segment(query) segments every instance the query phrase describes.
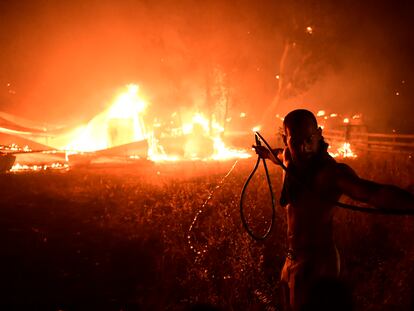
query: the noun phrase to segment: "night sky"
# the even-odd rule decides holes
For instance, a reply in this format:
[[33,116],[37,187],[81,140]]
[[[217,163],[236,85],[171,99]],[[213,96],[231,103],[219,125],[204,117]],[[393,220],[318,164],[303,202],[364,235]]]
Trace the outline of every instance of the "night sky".
[[285,85],[280,100],[272,113],[285,113],[294,108],[305,107],[316,111],[320,109],[347,114],[363,113],[369,126],[375,131],[391,131],[414,132],[412,117],[414,110],[414,38],[413,29],[414,11],[409,1],[276,1],[56,1],[0,1],[0,110],[12,113],[41,122],[73,124],[90,118],[107,106],[115,91],[127,83],[139,83],[143,93],[151,103],[151,111],[166,111],[181,107],[204,106],[207,86],[214,86],[220,74],[224,77],[223,85],[229,89],[231,112],[247,111],[259,120],[274,100],[278,90],[277,76],[280,72],[280,61],[285,45],[290,46],[284,69]]

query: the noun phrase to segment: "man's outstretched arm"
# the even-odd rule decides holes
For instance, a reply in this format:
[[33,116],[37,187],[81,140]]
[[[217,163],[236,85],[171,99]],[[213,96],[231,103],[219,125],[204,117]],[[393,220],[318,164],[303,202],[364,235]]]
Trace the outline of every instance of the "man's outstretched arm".
[[410,209],[414,209],[414,195],[407,191],[393,185],[380,184],[375,182],[359,178],[355,172],[348,166],[344,164],[339,164],[336,174],[336,179],[339,189],[346,195],[356,200],[367,203],[375,207],[380,208]]

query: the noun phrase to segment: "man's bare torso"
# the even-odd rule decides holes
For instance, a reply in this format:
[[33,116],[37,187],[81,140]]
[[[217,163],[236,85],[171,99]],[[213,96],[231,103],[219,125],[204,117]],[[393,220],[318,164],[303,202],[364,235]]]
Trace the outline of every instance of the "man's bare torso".
[[[286,207],[287,214],[288,234],[288,247],[295,252],[305,252],[307,253],[315,251],[319,252],[325,249],[330,249],[334,247],[332,227],[332,213],[334,204],[339,198],[341,194],[335,184],[335,169],[338,164],[333,161],[328,161],[313,174],[309,177],[304,188],[300,190],[296,191],[294,200],[290,200]],[[300,170],[297,170],[298,174],[297,178],[300,179]],[[286,159],[285,160],[286,165],[292,165]]]

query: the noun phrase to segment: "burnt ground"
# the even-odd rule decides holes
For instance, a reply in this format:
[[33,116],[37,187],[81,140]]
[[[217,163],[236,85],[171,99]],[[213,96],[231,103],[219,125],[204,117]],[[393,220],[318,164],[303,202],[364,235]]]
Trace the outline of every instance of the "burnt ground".
[[[278,280],[285,249],[285,225],[283,211],[277,206],[276,226],[269,239],[262,243],[251,240],[242,229],[239,218],[238,203],[241,188],[255,160],[243,160],[238,163],[233,171],[204,207],[203,204],[233,163],[189,163],[170,165],[138,165],[84,168],[67,171],[49,171],[37,173],[9,173],[0,176],[0,214],[1,276],[0,303],[23,307],[34,306],[65,310],[86,308],[100,309],[184,310],[195,303],[209,303],[226,310],[276,310],[280,302],[278,291]],[[352,290],[356,310],[410,310],[414,288],[414,247],[412,241],[414,230],[414,220],[410,217],[373,216],[341,210],[335,216],[335,234],[342,257],[342,273],[344,281]],[[350,163],[361,176],[411,189],[414,183],[412,159],[377,157],[369,160],[356,160]],[[262,171],[252,182],[248,200],[259,220],[269,219],[269,199],[266,195],[263,175]],[[280,172],[274,169],[272,173],[276,195],[280,189]],[[190,233],[189,228],[200,208],[201,212]]]

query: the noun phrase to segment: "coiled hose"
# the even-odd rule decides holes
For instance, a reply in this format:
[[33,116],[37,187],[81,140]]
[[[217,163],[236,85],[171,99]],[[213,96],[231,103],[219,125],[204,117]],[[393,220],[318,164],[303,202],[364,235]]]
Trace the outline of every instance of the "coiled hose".
[[[273,193],[271,181],[266,162],[264,158],[258,156],[256,163],[252,171],[248,177],[244,185],[241,193],[240,202],[240,214],[243,226],[247,232],[253,239],[258,240],[264,240],[270,233],[274,225],[276,212],[275,207],[275,198]],[[255,234],[248,224],[244,212],[244,199],[247,188],[252,178],[256,172],[262,159],[262,161],[265,170],[266,178],[268,184],[272,205],[272,214],[270,224],[263,235],[259,235]],[[255,135],[256,145],[261,146],[260,135],[257,131]]]

